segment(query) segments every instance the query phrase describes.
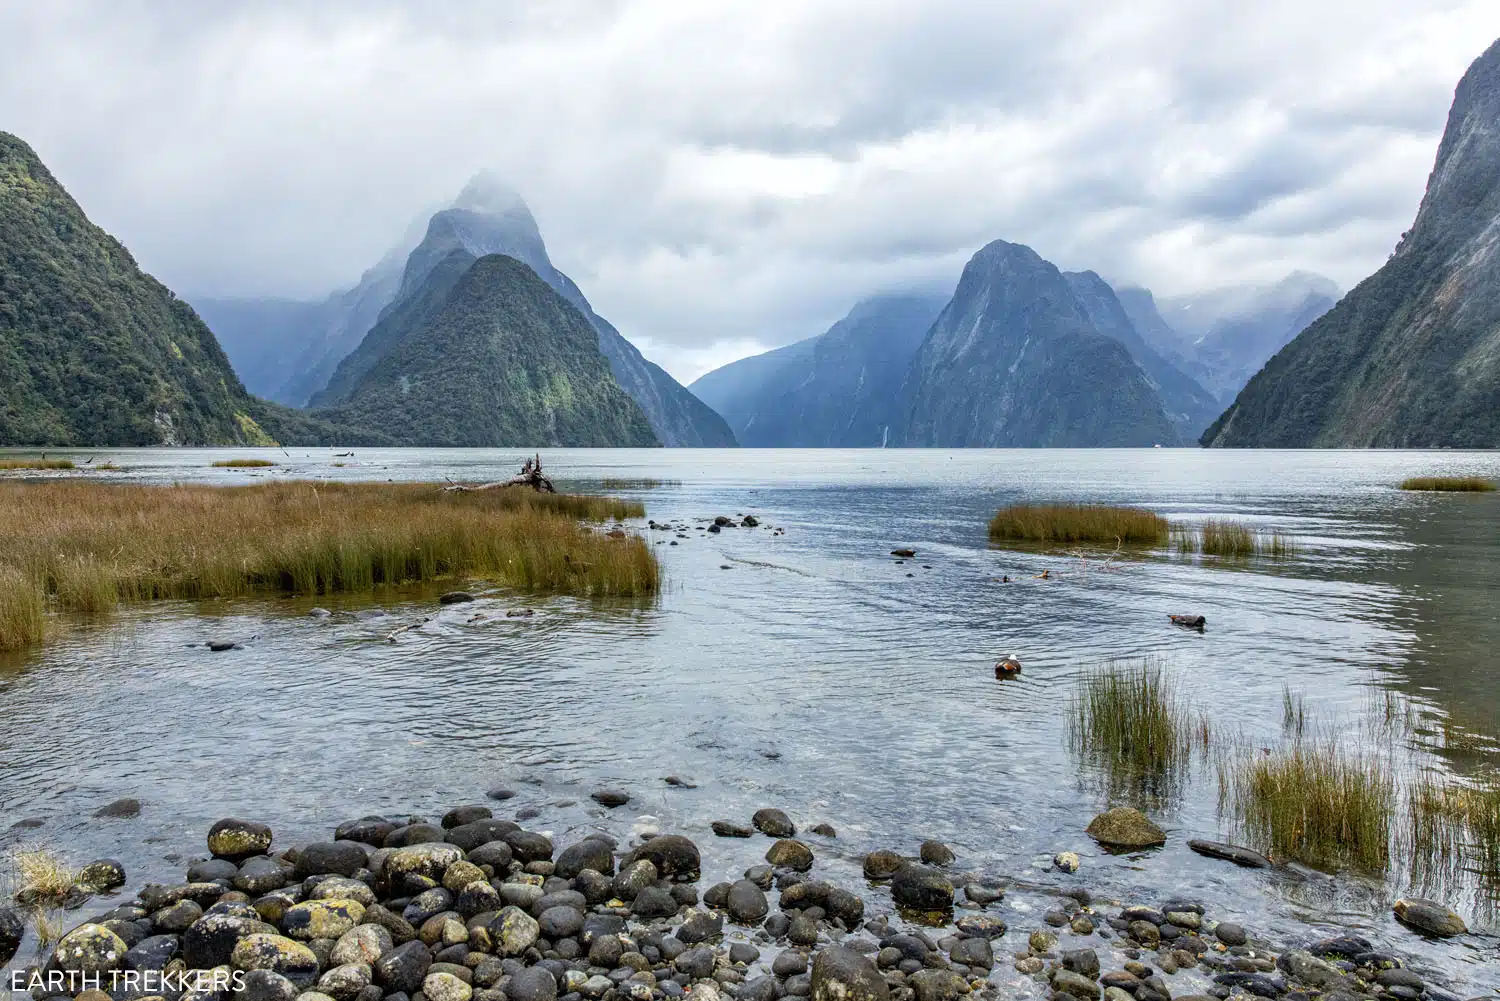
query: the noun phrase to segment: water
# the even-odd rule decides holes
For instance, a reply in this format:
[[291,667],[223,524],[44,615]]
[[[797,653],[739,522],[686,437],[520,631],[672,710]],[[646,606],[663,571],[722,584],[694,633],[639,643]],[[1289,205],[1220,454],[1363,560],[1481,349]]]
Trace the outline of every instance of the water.
[[[1205,764],[1159,813],[1170,843],[1144,856],[1105,856],[1081,831],[1101,805],[1098,780],[1068,752],[1069,699],[1079,672],[1113,657],[1153,657],[1177,677],[1223,740],[1280,741],[1283,685],[1302,691],[1321,724],[1368,743],[1367,710],[1387,689],[1412,704],[1418,731],[1390,738],[1400,766],[1472,773],[1500,762],[1500,698],[1492,654],[1500,640],[1500,496],[1416,495],[1392,489],[1404,476],[1425,473],[1500,475],[1500,454],[1444,452],[556,450],[544,457],[560,487],[597,488],[602,477],[661,479],[663,487],[627,490],[659,521],[754,513],[768,529],[648,534],[668,581],[658,602],[607,606],[494,592],[478,603],[437,609],[432,588],[343,600],[328,597],[149,606],[67,636],[0,669],[0,831],[22,817],[46,820],[24,836],[58,846],[76,859],[113,855],[140,881],[177,878],[214,819],[235,814],[269,821],[283,844],[327,835],[338,822],[369,812],[436,814],[503,784],[562,840],[593,824],[624,834],[642,813],[700,842],[709,883],[757,861],[765,843],[713,839],[707,823],[781,805],[804,827],[826,820],[840,831],[819,864],[852,876],[864,851],[887,846],[910,852],[927,836],[950,842],[965,868],[1041,888],[1081,883],[1102,896],[1154,902],[1182,892],[1285,943],[1351,927],[1393,950],[1419,952],[1418,969],[1470,994],[1500,987],[1494,906],[1469,883],[1419,886],[1401,866],[1387,881],[1246,871],[1193,855],[1185,839],[1233,835],[1218,814],[1216,774]],[[989,547],[984,525],[997,506],[1025,498],[1144,504],[1176,520],[1228,515],[1295,535],[1297,559],[1230,568],[1173,556],[1103,561]],[[481,480],[510,476],[521,460],[515,451],[294,451],[273,471],[211,469],[222,451],[96,452],[127,468],[114,479],[235,483],[275,478]],[[1480,933],[1447,944],[1422,943],[1390,919],[1390,901],[1413,889],[1441,892]],[[1019,930],[1034,926],[1046,896],[1013,891],[1003,915]],[[137,820],[91,820],[98,805],[127,794],[146,803]],[[586,799],[601,784],[627,788],[632,804],[609,815]],[[1050,855],[1069,848],[1085,856],[1079,877],[1052,872]],[[991,666],[1009,652],[1025,665],[1019,679],[997,683]],[[1205,614],[1204,635],[1171,628],[1167,612]],[[244,647],[217,655],[194,643],[227,636]],[[424,627],[384,640],[393,629],[435,615]],[[667,787],[669,773],[692,779],[697,789]],[[304,614],[317,603],[336,613],[320,620]],[[916,548],[916,560],[895,561],[896,547]],[[503,618],[519,606],[538,610],[533,618]]]

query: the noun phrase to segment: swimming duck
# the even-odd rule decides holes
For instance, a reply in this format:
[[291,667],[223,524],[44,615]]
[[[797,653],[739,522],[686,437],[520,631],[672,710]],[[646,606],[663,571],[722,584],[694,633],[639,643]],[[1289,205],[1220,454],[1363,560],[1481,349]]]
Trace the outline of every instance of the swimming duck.
[[1021,671],[1021,663],[1012,655],[1007,655],[1007,657],[995,664],[995,676],[998,678],[1012,677],[1018,675]]

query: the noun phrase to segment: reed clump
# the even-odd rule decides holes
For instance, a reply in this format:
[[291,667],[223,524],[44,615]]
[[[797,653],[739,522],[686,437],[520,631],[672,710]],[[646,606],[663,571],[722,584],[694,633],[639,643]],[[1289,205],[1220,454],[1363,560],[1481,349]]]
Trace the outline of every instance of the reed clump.
[[1349,865],[1370,872],[1382,872],[1388,864],[1393,817],[1397,806],[1397,783],[1388,760],[1345,750],[1331,737],[1296,739],[1286,747],[1272,751],[1244,748],[1221,759],[1219,766],[1220,810],[1232,816],[1255,847],[1274,859],[1294,860],[1325,868]]
[[1408,830],[1414,876],[1435,875],[1455,878],[1466,872],[1475,874],[1490,895],[1500,893],[1500,780],[1492,778],[1471,783],[1462,783],[1425,772],[1410,783],[1407,790]]
[[666,487],[676,487],[681,486],[681,480],[668,480],[653,478],[623,478],[607,477],[600,480],[600,489],[609,490],[658,489]]
[[1070,728],[1070,748],[1084,761],[1103,772],[1111,799],[1124,795],[1165,798],[1179,787],[1190,765],[1195,743],[1209,743],[1207,718],[1195,713],[1174,679],[1155,663],[1107,663],[1082,675],[1076,684]]
[[22,458],[0,458],[0,470],[69,470],[75,468],[75,464],[70,460],[20,457]]
[[1255,557],[1286,559],[1297,555],[1297,545],[1291,537],[1277,530],[1259,530],[1243,522],[1221,519],[1209,519],[1198,525],[1175,524],[1171,529],[1172,544],[1178,551],[1233,559]]
[[1168,521],[1151,511],[1137,507],[1064,503],[1016,504],[1000,509],[989,523],[989,538],[994,541],[1017,541],[1047,543],[1070,543],[1091,542],[1130,545],[1158,545],[1167,542],[1169,529]]
[[661,568],[646,542],[634,534],[604,532],[585,523],[642,515],[642,505],[608,497],[539,494],[525,487],[450,493],[430,484],[288,482],[244,487],[152,486],[61,480],[44,483],[0,483],[0,650],[23,647],[46,637],[48,606],[75,613],[102,614],[125,602],[232,597],[266,593],[358,592],[379,586],[471,575],[527,590],[588,596],[645,596],[659,590]]
[[1497,489],[1496,481],[1476,476],[1428,476],[1407,478],[1401,482],[1399,489],[1413,491],[1464,492],[1491,492]]
[[34,845],[21,845],[12,850],[9,858],[11,873],[12,893],[15,900],[27,906],[44,907],[61,903],[75,884],[76,874],[57,853],[47,848]]
[[212,463],[215,468],[259,468],[275,466],[275,462],[265,459],[237,458],[226,460],[219,460]]

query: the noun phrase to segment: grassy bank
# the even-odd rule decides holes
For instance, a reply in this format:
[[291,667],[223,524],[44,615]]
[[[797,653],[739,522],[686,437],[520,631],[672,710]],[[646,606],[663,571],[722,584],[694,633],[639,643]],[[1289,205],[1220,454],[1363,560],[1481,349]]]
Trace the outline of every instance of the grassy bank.
[[75,465],[71,460],[59,459],[47,459],[23,457],[19,458],[6,458],[0,459],[0,470],[67,470],[74,469]]
[[1168,540],[1169,522],[1152,512],[1136,507],[1060,503],[1056,504],[1021,504],[1011,505],[998,511],[989,523],[989,538],[993,541],[1055,542],[1074,543],[1084,542],[1141,545],[1163,544]]
[[1495,481],[1476,476],[1458,477],[1431,476],[1407,478],[1401,482],[1400,489],[1414,491],[1459,492],[1490,492],[1498,489]]
[[1208,726],[1204,719],[1196,714],[1174,681],[1161,667],[1148,663],[1110,663],[1082,675],[1076,685],[1070,727],[1070,747],[1082,761],[1100,770],[1110,798],[1163,799],[1175,791],[1185,777],[1195,744],[1208,745]]
[[357,592],[383,585],[473,575],[529,590],[593,596],[638,596],[657,592],[660,567],[644,540],[630,534],[612,536],[581,523],[643,515],[642,505],[612,498],[538,494],[525,488],[447,494],[432,484],[318,484],[294,482],[247,487],[148,486],[58,481],[0,484],[0,649],[15,649],[43,639],[49,608],[88,614],[107,613],[122,602],[229,597],[265,593]]

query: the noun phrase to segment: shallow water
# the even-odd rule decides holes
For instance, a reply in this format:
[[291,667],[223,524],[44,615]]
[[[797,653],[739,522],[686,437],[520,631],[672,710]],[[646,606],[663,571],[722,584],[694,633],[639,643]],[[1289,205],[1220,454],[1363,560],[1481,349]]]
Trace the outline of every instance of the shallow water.
[[[270,822],[282,843],[327,836],[338,822],[368,812],[435,814],[502,784],[521,791],[504,809],[535,804],[557,834],[595,823],[625,834],[640,813],[696,838],[710,883],[758,859],[763,842],[724,842],[709,835],[708,821],[781,805],[802,825],[830,821],[840,838],[818,855],[851,875],[862,852],[885,845],[909,852],[926,836],[949,841],[966,869],[1151,903],[1182,892],[1285,942],[1317,934],[1305,925],[1352,927],[1393,951],[1418,950],[1420,968],[1469,993],[1500,987],[1495,908],[1471,883],[1415,885],[1403,870],[1384,881],[1250,872],[1191,854],[1186,838],[1233,836],[1218,814],[1218,781],[1206,763],[1158,814],[1171,839],[1163,850],[1138,856],[1105,856],[1081,831],[1101,805],[1100,782],[1068,752],[1069,699],[1079,672],[1113,657],[1155,657],[1209,717],[1216,741],[1280,741],[1283,684],[1305,693],[1319,724],[1370,745],[1369,710],[1386,689],[1411,702],[1419,727],[1384,737],[1403,767],[1474,772],[1500,763],[1500,695],[1493,652],[1500,643],[1500,495],[1408,495],[1393,488],[1404,476],[1425,473],[1500,475],[1500,454],[1449,452],[553,450],[545,459],[560,488],[597,489],[602,477],[659,478],[666,486],[629,490],[657,521],[755,513],[768,528],[649,535],[668,577],[661,600],[630,608],[492,592],[478,603],[437,609],[432,588],[346,600],[319,598],[157,605],[72,629],[59,642],[0,666],[0,832],[22,817],[44,819],[41,829],[7,834],[60,846],[72,857],[117,856],[139,882],[175,877],[215,818],[241,814]],[[1293,533],[1301,549],[1293,561],[1226,565],[1165,554],[1085,563],[1068,554],[990,548],[984,525],[997,506],[1023,498],[1142,503],[1175,520],[1227,515]],[[512,474],[519,451],[359,451],[350,459],[298,448],[273,471],[211,469],[228,451],[96,452],[127,468],[100,478],[238,483],[278,478],[485,480]],[[1482,933],[1444,944],[1422,943],[1390,919],[1390,900],[1415,888],[1444,896]],[[121,795],[146,803],[136,820],[91,820],[92,810]],[[586,795],[606,783],[632,792],[632,804],[607,817]],[[1085,856],[1079,876],[1054,874],[1046,861],[1065,848]],[[1182,610],[1207,616],[1204,635],[1171,628],[1165,615]],[[1008,652],[1025,664],[1019,679],[997,683],[991,665]],[[243,647],[215,655],[196,643],[223,636]],[[390,631],[427,615],[433,620],[386,643]],[[698,789],[667,788],[667,774],[690,777]],[[897,563],[894,547],[917,548],[917,559]],[[504,619],[517,606],[537,609],[534,618]]]

